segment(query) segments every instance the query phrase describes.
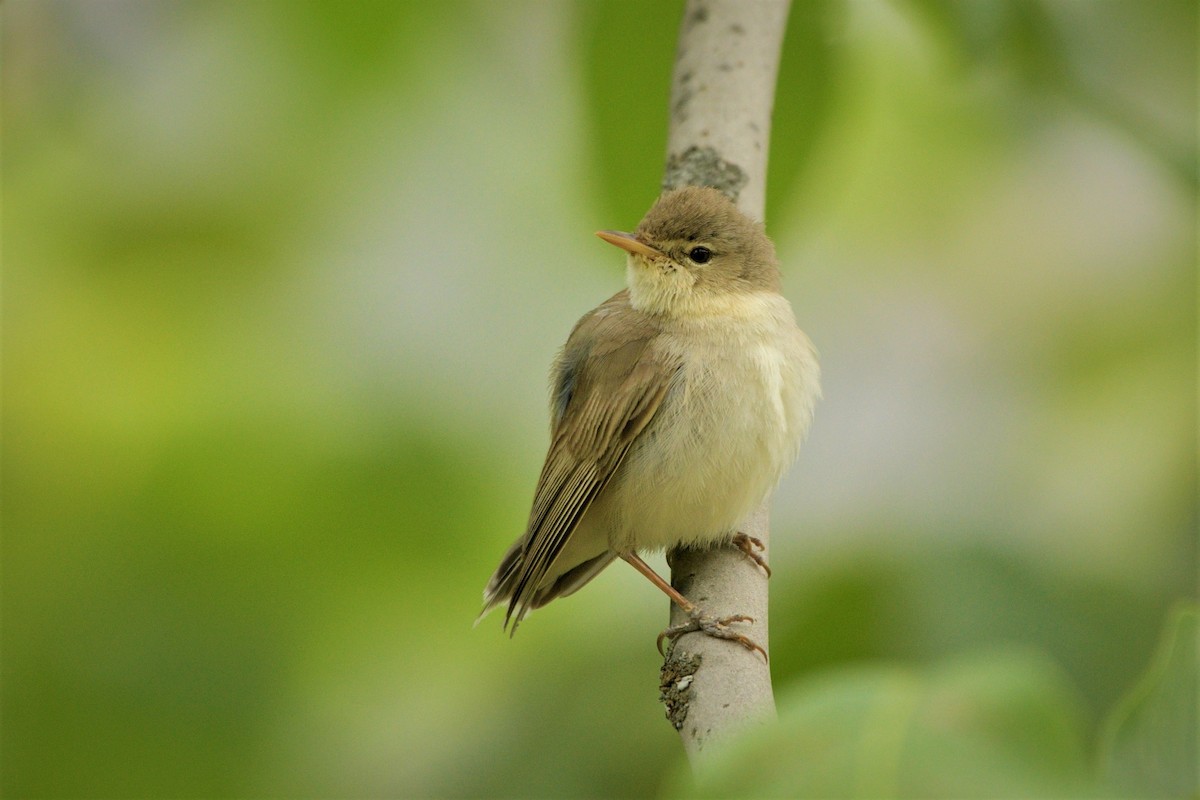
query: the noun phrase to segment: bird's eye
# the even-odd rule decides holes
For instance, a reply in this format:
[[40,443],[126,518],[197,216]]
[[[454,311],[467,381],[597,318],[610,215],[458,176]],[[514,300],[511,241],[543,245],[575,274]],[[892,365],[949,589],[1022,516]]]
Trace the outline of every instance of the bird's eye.
[[696,264],[704,264],[710,261],[712,257],[712,251],[702,246],[698,246],[691,249],[688,254],[689,258]]

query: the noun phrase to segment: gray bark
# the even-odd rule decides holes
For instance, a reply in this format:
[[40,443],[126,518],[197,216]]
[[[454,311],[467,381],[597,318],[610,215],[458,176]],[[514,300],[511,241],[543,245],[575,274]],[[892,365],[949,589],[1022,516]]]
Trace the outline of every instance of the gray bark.
[[[688,0],[681,25],[672,88],[667,165],[663,188],[692,184],[715,186],[729,195],[746,215],[763,220],[769,132],[779,58],[790,0]],[[679,731],[693,769],[703,764],[705,752],[749,727],[774,720],[775,710],[769,666],[760,654],[697,632],[680,636],[668,650],[661,677],[662,694],[669,718]],[[673,584],[687,598],[717,616],[744,614],[754,618],[754,623],[739,623],[738,630],[768,650],[767,579],[763,571],[735,547],[727,547],[704,550],[678,549],[668,554]],[[769,543],[766,503],[738,528],[743,533]],[[671,624],[685,623],[687,617],[672,604]]]

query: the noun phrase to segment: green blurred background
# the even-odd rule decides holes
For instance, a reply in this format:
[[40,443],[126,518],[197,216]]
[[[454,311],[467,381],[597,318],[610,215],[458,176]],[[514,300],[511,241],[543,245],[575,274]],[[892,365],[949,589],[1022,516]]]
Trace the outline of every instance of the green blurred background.
[[[662,167],[670,70],[680,3],[455,0],[437,3],[9,1],[3,7],[3,571],[0,789],[6,797],[586,797],[681,793],[682,750],[657,701],[656,634],[668,618],[665,600],[630,569],[614,566],[580,594],[534,614],[510,642],[495,617],[472,629],[484,581],[522,525],[546,441],[546,367],[576,318],[622,285],[622,261],[591,232],[633,226],[654,198]],[[778,89],[768,212],[797,316],[822,353],[825,393],[808,445],[773,504],[772,667],[788,730],[762,793],[825,796],[1021,796],[1156,790],[1121,788],[1111,743],[1155,694],[1145,673],[1173,603],[1196,594],[1196,8],[1193,2],[797,1]],[[1194,679],[1175,686],[1195,719]]]

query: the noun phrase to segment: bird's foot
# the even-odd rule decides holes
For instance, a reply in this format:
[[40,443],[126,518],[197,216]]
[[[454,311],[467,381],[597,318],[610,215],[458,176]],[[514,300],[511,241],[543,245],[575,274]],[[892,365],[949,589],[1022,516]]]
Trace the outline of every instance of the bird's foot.
[[765,545],[760,539],[738,532],[733,536],[732,543],[746,555],[750,559],[763,569],[769,579],[771,576],[772,572],[769,566],[759,552],[765,549]]
[[673,641],[683,634],[698,631],[714,638],[732,641],[751,651],[760,653],[764,659],[769,661],[769,657],[764,649],[752,640],[728,627],[731,623],[742,622],[754,622],[753,618],[745,615],[733,615],[721,618],[710,616],[699,607],[694,605],[685,610],[689,617],[688,622],[668,627],[659,634],[657,644],[660,655],[664,653],[663,648],[663,639],[669,639]]

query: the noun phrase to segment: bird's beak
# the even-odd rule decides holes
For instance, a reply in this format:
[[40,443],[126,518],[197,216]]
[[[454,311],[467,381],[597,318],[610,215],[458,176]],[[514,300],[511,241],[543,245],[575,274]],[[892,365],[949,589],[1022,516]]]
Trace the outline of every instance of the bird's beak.
[[595,233],[598,237],[632,254],[640,255],[653,258],[665,258],[664,254],[660,251],[643,243],[634,234],[623,232],[606,230]]

